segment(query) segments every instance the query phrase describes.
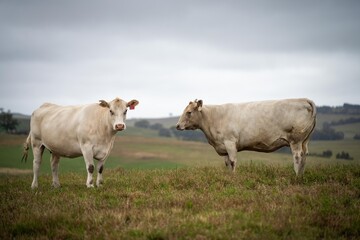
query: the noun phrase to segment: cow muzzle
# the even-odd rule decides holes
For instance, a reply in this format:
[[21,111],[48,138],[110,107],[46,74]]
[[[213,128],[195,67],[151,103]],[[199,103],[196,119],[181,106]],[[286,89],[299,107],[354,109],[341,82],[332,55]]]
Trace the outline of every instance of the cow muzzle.
[[181,126],[179,125],[181,124],[177,124],[176,127],[176,129],[181,131],[185,130],[185,128]]
[[123,131],[125,128],[125,124],[116,124],[115,126],[115,130],[118,131]]

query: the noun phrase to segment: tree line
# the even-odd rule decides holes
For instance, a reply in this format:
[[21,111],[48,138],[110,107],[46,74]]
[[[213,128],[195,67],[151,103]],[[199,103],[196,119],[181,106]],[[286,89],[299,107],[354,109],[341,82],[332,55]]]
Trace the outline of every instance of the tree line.
[[317,111],[318,113],[329,114],[360,114],[360,105],[344,103],[343,106],[329,107],[331,106],[317,106]]
[[360,118],[351,117],[346,119],[341,119],[337,121],[332,121],[329,123],[331,126],[335,126],[344,125],[358,123],[360,122]]
[[0,128],[4,131],[8,133],[16,133],[16,129],[19,124],[18,120],[13,118],[13,114],[12,114],[9,109],[6,113],[3,108],[0,108]]
[[335,131],[335,129],[331,128],[331,126],[329,123],[325,122],[324,123],[321,129],[315,129],[311,136],[311,139],[314,140],[343,140],[344,138],[344,133],[342,132]]
[[[326,150],[322,152],[322,154],[315,153],[311,153],[308,155],[313,156],[314,156],[326,158],[331,158],[333,156],[333,152],[330,150]],[[348,152],[341,151],[341,152],[336,154],[336,159],[351,160],[353,160],[353,156],[352,158]]]

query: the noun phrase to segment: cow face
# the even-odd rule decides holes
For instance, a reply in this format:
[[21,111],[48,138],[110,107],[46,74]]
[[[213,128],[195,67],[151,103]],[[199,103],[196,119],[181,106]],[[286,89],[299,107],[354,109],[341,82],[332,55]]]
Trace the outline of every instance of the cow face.
[[126,129],[126,127],[125,122],[128,109],[129,107],[131,110],[135,109],[135,106],[137,106],[139,102],[136,100],[132,100],[128,103],[121,99],[117,98],[109,102],[107,102],[103,100],[100,100],[100,104],[99,105],[105,108],[108,108],[108,115],[114,131],[121,131]]
[[202,100],[195,100],[194,102],[190,102],[183,112],[176,126],[177,130],[194,130],[199,128],[199,123],[201,118],[201,114],[203,102]]

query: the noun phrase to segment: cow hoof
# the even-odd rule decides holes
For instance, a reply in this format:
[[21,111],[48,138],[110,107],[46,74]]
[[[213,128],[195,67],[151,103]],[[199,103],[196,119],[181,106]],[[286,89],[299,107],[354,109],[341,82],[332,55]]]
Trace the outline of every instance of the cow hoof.
[[87,188],[94,188],[94,185],[93,184],[89,184],[88,183]]
[[96,182],[97,187],[102,187],[103,185],[103,180],[100,180]]
[[54,183],[51,185],[55,188],[60,188],[61,187],[60,183]]

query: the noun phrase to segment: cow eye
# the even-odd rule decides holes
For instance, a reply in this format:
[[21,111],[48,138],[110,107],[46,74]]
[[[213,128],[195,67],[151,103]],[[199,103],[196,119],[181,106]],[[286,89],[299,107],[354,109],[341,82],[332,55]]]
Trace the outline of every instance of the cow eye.
[[187,117],[191,117],[192,111],[191,113],[190,111],[186,113],[187,115]]
[[111,111],[110,109],[110,113],[113,117],[114,113],[112,110]]
[[124,113],[125,116],[127,114],[127,110],[125,110]]

